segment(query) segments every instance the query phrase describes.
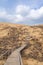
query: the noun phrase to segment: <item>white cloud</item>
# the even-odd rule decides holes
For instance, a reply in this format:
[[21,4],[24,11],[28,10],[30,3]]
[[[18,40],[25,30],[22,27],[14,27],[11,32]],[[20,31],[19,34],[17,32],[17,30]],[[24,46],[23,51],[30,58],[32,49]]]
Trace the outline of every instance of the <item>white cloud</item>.
[[15,19],[13,19],[17,22],[23,21],[23,16],[19,15],[21,14],[16,14],[18,15],[15,15]]
[[43,20],[43,6],[38,9],[32,9],[28,6],[24,5],[18,5],[15,9],[15,14],[8,14],[8,12],[3,8],[4,9],[0,9],[0,18],[5,18],[3,19],[9,20],[15,22],[19,22],[28,21],[32,21],[30,22],[38,20],[36,21],[39,21],[42,17],[42,22]]
[[0,9],[0,17],[4,17],[6,14],[6,13],[5,9]]
[[38,9],[32,9],[28,6],[24,5],[18,5],[16,8],[16,14],[18,14],[22,16],[23,21],[29,21],[30,19],[31,22],[37,20],[39,21],[42,16],[43,18],[43,7],[41,7]]
[[36,9],[31,9],[29,14],[27,16],[31,19],[40,19],[38,18],[43,17],[43,7],[40,8],[35,10]]
[[13,15],[9,14],[8,13],[5,8],[0,8],[0,18],[9,19],[13,19]]
[[29,12],[30,8],[29,6],[22,5],[18,5],[16,8],[16,13],[18,14],[22,14],[20,15],[24,14],[27,14]]

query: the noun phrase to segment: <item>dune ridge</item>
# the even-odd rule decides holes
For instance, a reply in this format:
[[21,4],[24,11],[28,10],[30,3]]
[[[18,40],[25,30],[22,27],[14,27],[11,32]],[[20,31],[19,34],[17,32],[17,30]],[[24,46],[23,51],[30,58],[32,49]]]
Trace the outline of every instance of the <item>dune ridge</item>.
[[[21,53],[24,65],[43,65],[43,25],[27,26],[27,25],[14,24],[10,23],[12,24],[8,23],[0,23],[0,56],[8,50],[9,50],[9,52],[3,56],[3,60],[1,57],[0,61],[0,65],[4,65],[4,64],[6,61],[8,57],[12,52],[11,51],[11,50],[14,46],[14,50],[19,47],[23,44],[28,44],[28,45]],[[9,53],[9,54],[8,55],[8,53]]]

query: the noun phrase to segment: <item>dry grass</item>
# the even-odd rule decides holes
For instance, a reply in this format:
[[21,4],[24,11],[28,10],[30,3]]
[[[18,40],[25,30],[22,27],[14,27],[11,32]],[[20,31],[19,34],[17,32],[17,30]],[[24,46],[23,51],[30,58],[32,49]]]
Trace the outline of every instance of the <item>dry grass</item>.
[[[0,55],[1,55],[8,50],[9,50],[9,56],[11,54],[11,50],[14,46],[14,50],[19,47],[23,44],[25,44],[25,43],[29,45],[25,48],[27,49],[24,49],[21,53],[24,65],[43,65],[43,25],[32,26],[28,26],[16,24],[0,23]],[[0,59],[0,65],[2,65],[6,62],[5,61],[8,57],[8,54],[6,54],[3,58],[3,60]],[[6,58],[6,59],[5,59],[5,58]]]

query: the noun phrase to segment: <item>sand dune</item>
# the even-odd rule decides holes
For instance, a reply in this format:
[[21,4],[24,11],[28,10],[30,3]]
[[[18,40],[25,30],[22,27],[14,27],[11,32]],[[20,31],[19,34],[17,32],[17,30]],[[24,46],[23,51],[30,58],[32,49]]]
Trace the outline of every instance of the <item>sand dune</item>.
[[[14,46],[14,50],[19,47],[23,44],[25,44],[25,43],[29,45],[25,48],[27,49],[24,49],[21,53],[24,65],[43,65],[43,25],[31,26],[24,25],[16,24],[4,23],[0,23],[0,56],[8,50],[9,50],[9,52],[3,56],[3,61],[1,57],[0,61],[0,65],[4,65],[5,62],[8,57],[12,52],[11,51],[11,50]],[[9,54],[8,55],[8,53],[9,53]]]

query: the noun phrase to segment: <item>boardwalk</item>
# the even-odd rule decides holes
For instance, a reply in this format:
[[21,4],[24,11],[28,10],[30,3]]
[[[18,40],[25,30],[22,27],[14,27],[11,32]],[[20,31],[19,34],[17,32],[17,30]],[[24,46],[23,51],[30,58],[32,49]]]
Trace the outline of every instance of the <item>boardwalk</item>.
[[20,52],[22,50],[27,46],[25,45],[22,46],[14,51],[9,57],[4,65],[23,65],[23,64]]

